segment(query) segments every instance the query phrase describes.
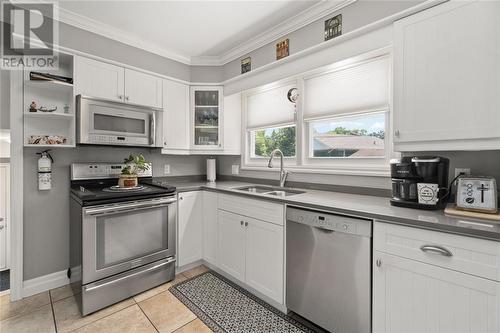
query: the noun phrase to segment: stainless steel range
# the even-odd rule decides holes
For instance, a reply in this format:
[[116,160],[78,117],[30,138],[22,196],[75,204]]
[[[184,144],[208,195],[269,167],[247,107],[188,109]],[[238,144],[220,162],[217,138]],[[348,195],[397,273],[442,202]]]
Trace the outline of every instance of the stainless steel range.
[[82,314],[86,315],[100,309],[175,278],[175,233],[176,207],[175,188],[164,184],[160,186],[152,181],[151,168],[140,175],[139,187],[127,190],[116,188],[117,178],[123,165],[119,164],[101,163],[84,164],[78,163],[71,166],[70,259],[70,268],[68,272],[73,288],[75,289]]

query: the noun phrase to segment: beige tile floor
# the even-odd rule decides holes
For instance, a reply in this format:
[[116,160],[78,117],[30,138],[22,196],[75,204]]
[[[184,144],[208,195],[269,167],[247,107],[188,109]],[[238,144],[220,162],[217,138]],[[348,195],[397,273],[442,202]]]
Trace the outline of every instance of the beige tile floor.
[[69,285],[32,296],[16,302],[10,302],[9,295],[0,296],[0,333],[24,333],[35,332],[39,333],[50,332],[58,333],[73,332],[84,333],[118,332],[153,333],[157,332],[164,333],[206,333],[212,331],[175,297],[167,290],[171,285],[202,273],[208,269],[204,266],[199,266],[176,276],[174,281],[164,284],[131,298],[84,317],[80,315],[72,290]]

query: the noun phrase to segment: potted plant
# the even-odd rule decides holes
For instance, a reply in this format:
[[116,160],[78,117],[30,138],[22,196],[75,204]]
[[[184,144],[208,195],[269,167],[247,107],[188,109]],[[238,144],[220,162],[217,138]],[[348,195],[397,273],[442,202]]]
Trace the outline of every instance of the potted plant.
[[121,176],[120,174],[118,185],[125,188],[136,187],[138,186],[138,173],[148,170],[149,166],[146,161],[142,154],[135,155],[135,156],[131,154],[129,157],[124,160],[125,165],[121,171]]

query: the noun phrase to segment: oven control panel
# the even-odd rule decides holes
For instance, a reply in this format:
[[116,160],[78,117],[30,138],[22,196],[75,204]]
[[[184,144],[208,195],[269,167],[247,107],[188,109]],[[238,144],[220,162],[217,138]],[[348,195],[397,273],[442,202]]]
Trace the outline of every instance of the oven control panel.
[[119,144],[140,145],[149,146],[150,144],[149,139],[145,137],[121,136],[108,135],[96,134],[89,134],[89,139],[92,143],[103,144],[111,144],[109,145]]
[[[71,180],[101,179],[110,178],[118,178],[125,164],[121,163],[73,163],[71,166]],[[152,164],[148,162],[149,166],[149,169],[139,173],[138,177],[152,177]]]
[[294,222],[325,230],[352,234],[370,236],[371,234],[371,229],[372,221],[368,220],[318,211],[303,209],[292,207],[288,207],[286,212],[287,222]]

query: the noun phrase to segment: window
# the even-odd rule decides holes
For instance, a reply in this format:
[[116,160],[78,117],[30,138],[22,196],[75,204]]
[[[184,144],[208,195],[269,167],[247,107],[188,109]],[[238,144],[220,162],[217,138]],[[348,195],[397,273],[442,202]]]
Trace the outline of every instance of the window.
[[294,161],[297,153],[296,116],[296,105],[288,100],[287,96],[289,91],[296,88],[296,80],[289,81],[280,82],[262,87],[250,92],[245,95],[245,111],[247,147],[245,156],[247,165],[262,165],[266,164],[271,152],[277,148],[282,151],[288,163]]
[[311,146],[310,150],[310,158],[343,158],[347,157],[354,158],[385,157],[385,113],[377,113],[364,115],[332,118],[331,119],[309,122],[309,132],[310,136],[308,140]]
[[274,149],[279,148],[283,153],[285,157],[295,157],[296,153],[296,128],[294,124],[293,126],[278,127],[251,131],[250,134],[252,148],[251,153],[251,158],[268,158]]
[[[281,82],[244,92],[243,104],[245,112],[244,123],[246,130],[246,140],[243,166],[263,166],[273,149],[278,148],[283,151],[288,168],[305,169],[354,174],[388,174],[389,166],[391,137],[387,135],[390,116],[390,55],[388,49],[372,52],[342,61],[320,69],[308,72],[286,82]],[[295,104],[287,100],[287,93],[297,86],[299,99]]]

